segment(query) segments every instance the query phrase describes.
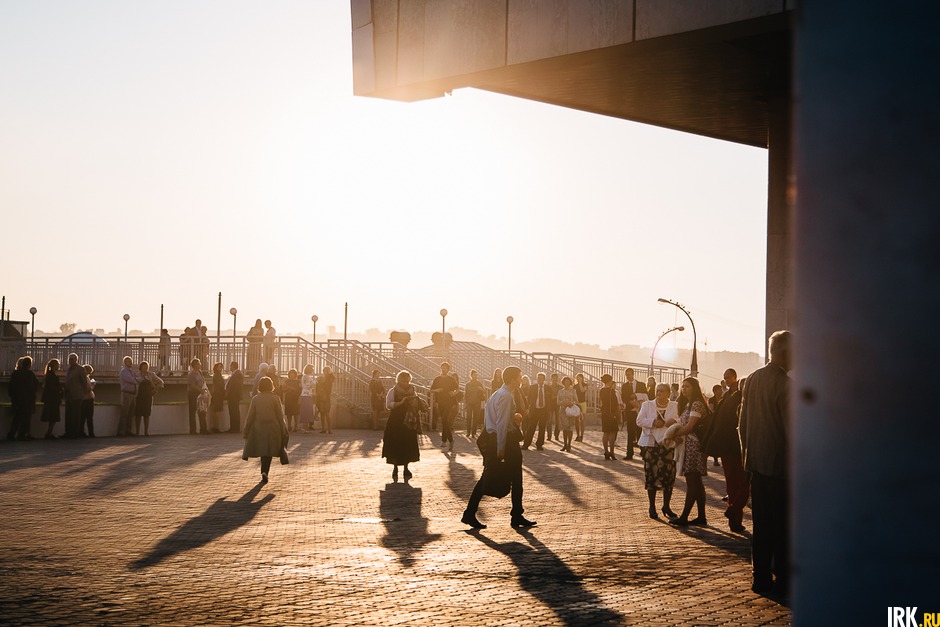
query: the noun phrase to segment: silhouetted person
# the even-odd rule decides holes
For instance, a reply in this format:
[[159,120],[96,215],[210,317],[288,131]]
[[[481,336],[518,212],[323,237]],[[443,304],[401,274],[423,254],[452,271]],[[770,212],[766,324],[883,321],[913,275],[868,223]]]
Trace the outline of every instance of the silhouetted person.
[[379,377],[379,370],[373,370],[369,386],[371,413],[371,428],[376,431],[382,413],[386,408],[386,391]]
[[244,383],[244,376],[237,361],[232,361],[230,365],[231,374],[225,385],[225,394],[228,406],[230,420],[229,433],[238,433],[241,431],[240,410],[240,405],[242,398]]
[[321,433],[332,433],[331,413],[332,397],[332,388],[335,378],[330,367],[324,367],[321,375],[318,379],[316,385],[316,404],[321,420]]
[[302,425],[306,425],[305,429],[312,431],[315,419],[316,380],[317,378],[314,372],[314,368],[312,364],[308,364],[304,366],[301,378],[300,415],[300,421]]
[[550,375],[550,383],[547,385],[551,393],[551,402],[548,408],[547,426],[548,430],[548,439],[558,441],[562,425],[560,419],[559,407],[557,401],[557,394],[563,387],[559,381],[559,376],[556,372]]
[[79,363],[78,354],[72,353],[68,355],[68,367],[65,378],[65,437],[70,439],[84,436],[81,426],[81,404],[88,391],[88,379],[84,369]]
[[167,329],[161,329],[161,334],[159,339],[158,352],[158,356],[160,364],[160,374],[165,376],[173,374],[170,368],[171,342],[171,337]]
[[87,436],[92,438],[96,437],[94,429],[95,391],[96,382],[92,375],[94,371],[93,367],[89,364],[84,364],[83,367],[88,378],[89,386],[88,390],[82,401],[81,410],[81,423],[80,428],[83,433],[87,433]]
[[[508,475],[511,487],[511,526],[517,528],[527,528],[537,524],[524,518],[523,496],[522,453],[519,443],[523,437],[519,427],[521,416],[517,415],[513,394],[521,382],[521,370],[513,365],[503,370],[503,386],[492,395],[487,402],[484,413],[485,428],[480,437],[481,449],[484,453],[484,474],[475,486],[461,520],[466,524],[479,530],[486,527],[475,517],[485,491],[486,472],[502,472]],[[496,465],[502,465],[498,470]]]
[[210,431],[214,433],[222,433],[222,413],[224,409],[226,393],[225,388],[225,380],[223,374],[223,363],[217,362],[213,365],[212,386],[210,392],[211,394],[209,412],[209,421]]
[[540,371],[537,375],[535,384],[530,386],[528,392],[528,399],[529,413],[526,418],[523,450],[527,450],[531,446],[536,429],[538,430],[538,437],[535,443],[537,450],[543,450],[545,439],[545,433],[549,416],[549,409],[556,401],[546,381],[546,375]]
[[249,329],[246,335],[246,340],[248,344],[247,368],[249,372],[256,370],[262,360],[262,344],[264,336],[264,331],[261,319],[257,319],[253,327]]
[[382,457],[386,459],[387,464],[393,465],[392,477],[393,481],[398,481],[398,466],[402,465],[404,469],[403,477],[406,482],[412,477],[408,464],[419,461],[418,432],[420,427],[417,422],[420,405],[416,390],[411,384],[411,374],[407,371],[400,371],[396,378],[396,385],[389,390],[386,396],[386,407],[390,412],[383,435]]
[[138,374],[133,370],[133,361],[130,356],[125,356],[123,360],[123,367],[119,374],[121,407],[119,420],[117,430],[117,436],[122,437],[129,435],[134,418],[134,414],[136,410],[136,400],[140,378]]
[[272,459],[276,456],[281,456],[288,442],[289,436],[280,399],[273,392],[274,386],[270,378],[264,376],[259,383],[259,393],[252,398],[247,417],[244,435],[245,443],[242,456],[244,460],[256,457],[261,457],[261,474],[263,482],[267,482]]
[[789,586],[788,544],[789,536],[788,452],[789,444],[789,407],[788,403],[791,335],[790,331],[777,331],[769,339],[770,362],[750,375],[746,380],[742,394],[740,433],[744,458],[744,467],[750,474],[753,528],[752,542],[753,592],[764,593],[772,589],[787,595]]
[[195,357],[190,363],[190,368],[187,378],[187,394],[189,421],[189,435],[197,435],[196,424],[196,418],[198,413],[200,418],[200,429],[198,433],[207,434],[208,430],[205,419],[205,413],[199,411],[199,397],[203,389],[207,388],[204,376],[201,371],[201,361]]
[[[577,394],[573,387],[571,378],[566,376],[562,381],[562,387],[558,392],[556,397],[557,413],[557,419],[562,430],[564,439],[561,450],[567,452],[571,452],[571,448],[573,427],[576,418],[580,416],[580,409],[577,402]],[[577,416],[571,415],[577,411]]]
[[297,369],[291,368],[288,373],[287,378],[282,384],[285,417],[289,430],[296,431],[299,426],[299,410],[301,390],[301,383]]
[[635,378],[634,368],[626,368],[625,373],[626,380],[621,387],[621,398],[624,406],[623,413],[624,427],[627,432],[627,454],[623,459],[632,460],[634,456],[634,446],[641,433],[636,421],[640,405],[648,400],[646,385]]
[[55,439],[53,432],[56,423],[60,422],[60,406],[64,391],[57,373],[60,365],[58,359],[51,359],[46,365],[42,390],[43,409],[40,420],[47,423],[46,439]]
[[728,392],[722,395],[706,437],[705,448],[706,455],[712,455],[720,457],[726,481],[726,493],[728,497],[728,507],[724,515],[729,519],[730,530],[742,533],[745,529],[742,523],[744,507],[748,499],[749,491],[744,471],[738,429],[739,420],[738,415],[741,400],[736,371],[729,368],[724,372],[723,380],[728,386]]
[[9,380],[8,391],[11,401],[12,419],[7,439],[32,440],[31,429],[31,419],[35,410],[38,385],[38,380],[32,369],[32,357],[26,356],[18,359],[16,367]]
[[277,336],[276,331],[269,319],[264,321],[265,330],[263,338],[264,360],[270,364],[272,363],[277,342]]
[[467,436],[472,438],[476,437],[477,430],[482,427],[484,408],[487,396],[483,383],[478,378],[478,374],[476,370],[472,369],[469,374],[470,378],[465,386],[465,396],[464,403],[467,427]]
[[149,427],[154,395],[165,386],[163,380],[151,371],[147,361],[142,361],[139,365],[139,378],[138,391],[135,406],[135,415],[133,427],[133,435],[140,435],[141,423],[143,423],[143,432],[145,436],[149,436]]
[[457,396],[459,389],[457,382],[450,374],[450,364],[444,361],[440,367],[441,374],[434,379],[431,385],[431,390],[441,418],[441,447],[449,445],[449,450],[453,451],[453,431],[452,427],[453,419],[457,409]]
[[577,373],[575,380],[574,388],[577,395],[578,403],[581,412],[575,423],[575,441],[582,442],[584,435],[584,425],[587,413],[587,394],[589,387],[585,381],[583,373]]
[[615,451],[615,445],[619,427],[620,403],[612,375],[605,373],[600,377],[603,385],[598,394],[601,412],[602,442],[604,449],[605,460],[616,460]]

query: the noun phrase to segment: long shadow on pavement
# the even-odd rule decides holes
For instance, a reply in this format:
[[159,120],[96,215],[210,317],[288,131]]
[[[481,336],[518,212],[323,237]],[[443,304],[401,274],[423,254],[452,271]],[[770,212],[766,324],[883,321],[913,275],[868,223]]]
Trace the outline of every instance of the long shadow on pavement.
[[528,543],[514,542],[498,543],[476,531],[467,532],[492,549],[501,552],[512,560],[518,571],[518,581],[523,589],[550,608],[565,625],[625,624],[625,617],[607,607],[598,596],[583,585],[582,578],[572,571],[567,564],[540,541],[528,530],[518,532]]
[[254,497],[259,493],[263,483],[259,483],[236,501],[226,501],[224,497],[219,499],[200,515],[187,521],[168,536],[162,540],[146,555],[133,562],[130,566],[130,570],[139,570],[156,565],[172,556],[201,547],[250,522],[264,505],[275,497],[270,493],[258,501],[254,501]]
[[385,528],[385,534],[380,541],[382,546],[395,552],[403,566],[410,567],[414,562],[414,555],[426,545],[440,538],[440,534],[432,534],[428,533],[429,519],[422,515],[422,490],[405,483],[388,483],[379,493],[380,515]]

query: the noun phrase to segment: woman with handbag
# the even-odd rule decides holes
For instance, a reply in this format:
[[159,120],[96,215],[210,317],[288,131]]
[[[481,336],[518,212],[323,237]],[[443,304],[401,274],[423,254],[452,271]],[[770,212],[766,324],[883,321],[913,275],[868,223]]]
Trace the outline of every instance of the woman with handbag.
[[382,457],[386,459],[386,463],[393,465],[392,480],[398,481],[398,465],[404,465],[403,477],[406,482],[413,476],[408,467],[410,463],[419,461],[418,434],[420,427],[419,414],[421,407],[415,388],[411,384],[412,375],[404,370],[398,373],[395,384],[386,395],[386,407],[390,412],[383,435]]
[[242,456],[244,460],[255,457],[261,457],[261,468],[262,482],[267,483],[272,458],[279,455],[282,464],[287,462],[285,448],[289,440],[289,436],[280,399],[273,393],[274,387],[273,381],[268,377],[263,377],[259,380],[258,393],[251,400],[244,432],[245,443]]
[[562,389],[557,392],[558,416],[563,432],[564,443],[560,451],[571,452],[571,446],[573,430],[572,426],[581,413],[578,403],[578,397],[577,393],[573,387],[571,378],[566,376],[562,380]]
[[[702,477],[707,475],[707,466],[698,431],[708,418],[708,408],[698,380],[689,376],[681,383],[677,409],[679,413],[678,422],[681,426],[674,435],[684,439],[684,452],[678,457],[677,472],[687,478],[687,492],[683,510],[679,517],[668,522],[680,526],[694,525],[707,526],[705,513],[705,491]],[[694,503],[697,507],[698,516],[691,520],[687,519]]]
[[655,387],[655,399],[646,401],[641,405],[636,421],[637,425],[642,428],[638,443],[644,464],[645,484],[649,501],[649,517],[655,519],[659,518],[655,505],[656,492],[661,489],[663,493],[662,513],[670,519],[678,518],[676,514],[671,510],[670,503],[676,476],[676,463],[673,449],[667,445],[665,436],[667,428],[678,422],[678,403],[669,400],[670,388],[669,384],[661,383]]

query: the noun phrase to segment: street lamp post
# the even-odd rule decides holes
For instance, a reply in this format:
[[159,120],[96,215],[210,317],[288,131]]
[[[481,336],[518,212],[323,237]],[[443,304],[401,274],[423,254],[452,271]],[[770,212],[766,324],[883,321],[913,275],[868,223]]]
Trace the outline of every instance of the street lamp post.
[[507,316],[506,321],[508,324],[508,351],[511,352],[511,327],[514,320],[513,316]]
[[125,343],[127,342],[128,328],[128,322],[130,318],[129,314],[125,313],[123,316],[123,319],[125,323],[124,339]]
[[233,307],[228,312],[233,316],[233,320],[232,349],[232,355],[230,359],[234,360],[237,353],[236,341],[237,313],[237,308]]
[[236,340],[237,334],[236,335],[237,317],[237,308],[231,307],[229,312],[233,317],[233,336],[232,334],[233,344]]
[[667,303],[672,305],[683,311],[688,318],[692,326],[693,332],[693,347],[690,373],[692,377],[697,377],[698,373],[697,354],[697,337],[694,322],[688,311],[679,303],[659,297],[658,302]]
[[444,341],[444,337],[443,337],[446,331],[446,326],[445,321],[448,314],[448,313],[447,309],[441,309],[440,314],[442,318],[442,344]]
[[38,311],[36,307],[31,307],[29,311],[31,315],[30,338],[31,345],[34,341],[35,321],[35,316]]
[[654,365],[655,352],[656,352],[659,341],[668,334],[674,331],[684,331],[684,326],[679,326],[668,329],[661,334],[660,335],[654,344],[654,346],[651,355],[651,362],[649,371],[648,376],[652,376]]
[[313,323],[313,343],[316,343],[316,325],[318,320],[318,316],[317,315],[313,315],[311,316],[311,320]]

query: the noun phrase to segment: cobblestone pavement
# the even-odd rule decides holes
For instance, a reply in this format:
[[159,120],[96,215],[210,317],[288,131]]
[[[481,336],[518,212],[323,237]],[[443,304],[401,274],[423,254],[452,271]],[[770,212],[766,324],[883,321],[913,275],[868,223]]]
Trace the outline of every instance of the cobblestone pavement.
[[[525,453],[525,513],[540,524],[529,532],[509,528],[509,500],[484,499],[480,517],[490,528],[472,533],[458,521],[482,465],[474,443],[458,434],[455,454],[444,454],[427,435],[421,438],[422,456],[409,483],[392,483],[390,469],[380,457],[381,433],[369,431],[339,431],[333,436],[298,434],[291,439],[289,466],[273,465],[270,484],[260,485],[259,460],[241,461],[241,439],[238,435],[192,436],[0,443],[0,624],[95,624],[552,625],[635,624],[672,625],[784,625],[790,622],[789,608],[750,592],[749,536],[730,533],[722,513],[723,474],[709,465],[707,514],[711,527],[680,530],[648,517],[641,461],[604,461],[597,433],[589,433],[570,455],[549,441],[544,451]],[[672,508],[682,509],[684,480],[679,479]]]

